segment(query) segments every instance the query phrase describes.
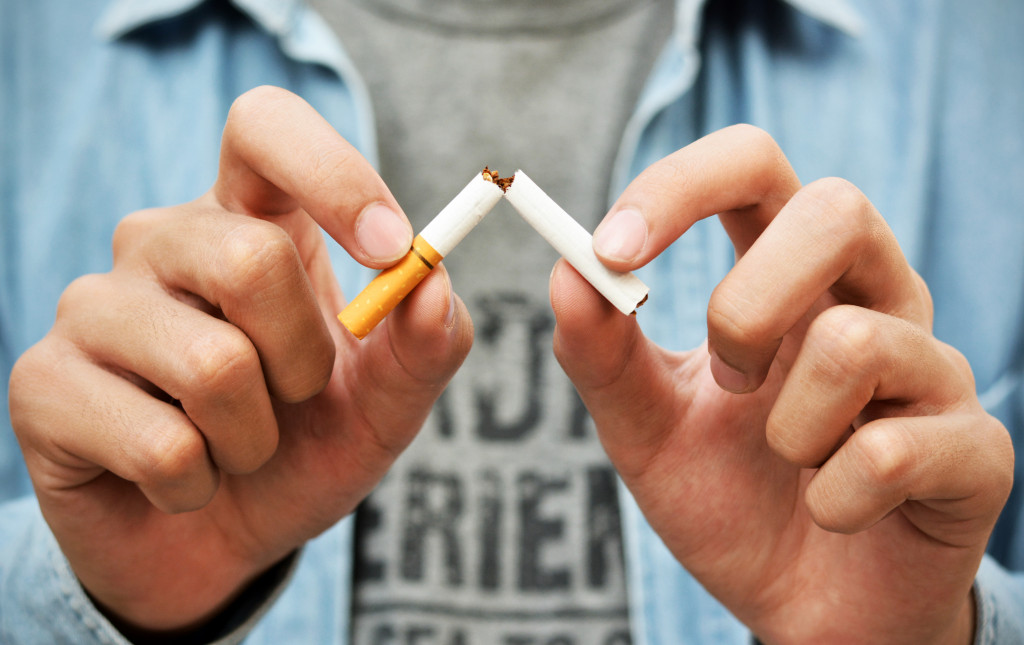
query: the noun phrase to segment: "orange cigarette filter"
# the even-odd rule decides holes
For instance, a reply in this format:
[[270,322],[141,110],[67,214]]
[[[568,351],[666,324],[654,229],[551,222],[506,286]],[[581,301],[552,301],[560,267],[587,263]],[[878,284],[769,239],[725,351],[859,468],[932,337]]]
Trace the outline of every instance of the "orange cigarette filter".
[[493,207],[503,195],[496,172],[485,168],[483,172],[475,176],[463,189],[423,230],[414,240],[411,249],[398,263],[383,271],[367,285],[359,295],[351,301],[338,316],[342,324],[359,339],[363,339],[401,300],[405,298]]
[[359,295],[348,304],[338,317],[344,326],[359,339],[363,339],[391,310],[414,289],[443,258],[420,234],[414,240],[410,251],[396,264],[383,271],[368,284]]

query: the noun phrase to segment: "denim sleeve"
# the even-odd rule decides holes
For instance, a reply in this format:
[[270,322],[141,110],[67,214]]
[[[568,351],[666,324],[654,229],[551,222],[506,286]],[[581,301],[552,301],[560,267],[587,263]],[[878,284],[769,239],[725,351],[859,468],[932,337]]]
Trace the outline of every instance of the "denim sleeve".
[[1024,573],[1011,572],[1003,568],[991,556],[986,556],[976,577],[975,590],[977,605],[977,625],[975,637],[975,645],[1004,645],[1024,643]]
[[[0,506],[0,643],[15,643],[22,645],[130,645],[129,641],[96,608],[80,584],[42,517],[34,498],[25,498]],[[276,567],[272,575],[263,577],[255,589],[248,590],[239,601],[232,605],[232,614],[223,621],[224,630],[207,641],[212,645],[226,645],[240,643],[269,609],[287,584],[297,559],[293,557]]]

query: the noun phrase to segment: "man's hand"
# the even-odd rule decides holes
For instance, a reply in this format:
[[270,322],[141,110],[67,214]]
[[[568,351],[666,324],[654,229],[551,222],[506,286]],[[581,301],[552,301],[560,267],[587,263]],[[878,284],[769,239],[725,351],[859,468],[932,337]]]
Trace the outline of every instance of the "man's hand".
[[646,264],[697,220],[718,213],[737,250],[738,262],[714,292],[708,307],[708,345],[683,354],[664,351],[644,337],[634,319],[617,313],[563,261],[552,276],[552,298],[557,320],[554,349],[595,419],[604,446],[649,521],[681,563],[766,643],[970,643],[973,633],[972,583],[989,535],[1010,490],[1014,458],[1008,433],[977,401],[971,370],[961,354],[932,337],[932,303],[924,283],[907,263],[884,220],[858,190],[842,180],[826,179],[802,187],[782,153],[766,134],[746,125],[712,134],[652,166],[629,186],[595,234],[595,249],[610,267],[629,271]]
[[187,628],[211,616],[257,575],[353,510],[418,430],[437,396],[467,354],[473,333],[469,318],[442,270],[435,272],[364,342],[355,341],[334,319],[345,303],[329,263],[321,226],[361,263],[380,269],[399,259],[410,248],[411,228],[392,196],[370,165],[306,103],[282,90],[261,87],[240,98],[232,108],[223,136],[220,173],[211,192],[191,204],[136,213],[124,219],[115,233],[113,271],[80,278],[63,294],[54,328],[16,364],[11,381],[11,414],[44,514],[83,585],[100,604],[122,621],[151,631]]

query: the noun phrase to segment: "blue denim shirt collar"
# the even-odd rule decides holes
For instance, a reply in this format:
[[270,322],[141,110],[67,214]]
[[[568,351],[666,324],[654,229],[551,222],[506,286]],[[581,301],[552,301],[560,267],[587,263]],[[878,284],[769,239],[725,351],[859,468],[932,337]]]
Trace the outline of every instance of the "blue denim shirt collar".
[[[643,162],[636,158],[636,152],[644,129],[658,113],[681,97],[693,84],[701,65],[699,50],[702,24],[701,14],[708,0],[676,0],[676,21],[675,30],[656,63],[643,91],[636,109],[627,123],[618,153],[614,161],[608,199],[609,205],[630,181],[642,168]],[[789,5],[811,17],[851,37],[859,37],[863,31],[863,19],[847,0],[785,0]]]
[[[144,25],[181,14],[201,4],[204,0],[112,0],[97,26],[97,33],[104,39],[117,39]],[[264,29],[280,37],[288,34],[294,27],[298,10],[304,5],[303,0],[231,0],[233,4],[252,18]],[[862,19],[848,0],[784,0],[789,4],[807,14],[852,36],[860,35],[863,27]],[[702,8],[706,0],[676,0],[680,26],[687,20],[693,25],[692,17]]]
[[[344,77],[351,71],[351,63],[343,53],[329,27],[313,13],[301,11],[305,6],[304,0],[230,0],[234,6],[249,17],[264,30],[277,38],[284,53],[299,61],[322,64]],[[199,6],[205,0],[112,0],[96,26],[98,36],[106,40],[117,40],[144,26],[180,15]]]
[[[107,39],[117,39],[142,26],[179,15],[202,4],[203,0],[112,0],[97,25],[97,32],[100,37]],[[303,5],[302,0],[230,0],[234,5],[248,15],[265,30],[278,36],[284,36],[292,29],[298,9]]]
[[[377,145],[373,113],[365,83],[331,29],[317,13],[303,10],[307,4],[302,0],[229,0],[237,9],[247,15],[261,28],[276,38],[283,53],[297,61],[319,64],[331,70],[349,86],[365,127],[361,128],[361,152],[373,165],[377,164]],[[95,31],[100,38],[108,41],[117,40],[144,26],[180,15],[201,5],[205,0],[112,0],[96,25]]]
[[[676,0],[676,29],[654,68],[638,106],[627,125],[613,169],[609,203],[636,172],[634,156],[643,128],[656,114],[683,94],[691,86],[700,66],[698,50],[701,24],[700,16],[707,0]],[[315,12],[304,11],[306,0],[230,0],[234,6],[247,15],[260,27],[277,38],[284,53],[296,60],[320,64],[332,70],[352,85],[356,99],[365,115],[372,121],[373,113],[363,81],[332,31]],[[104,40],[116,40],[143,26],[180,15],[199,6],[205,0],[111,0],[96,26],[97,35]],[[863,20],[848,0],[784,0],[792,7],[852,37],[861,36]],[[369,145],[363,153],[376,162],[376,140],[371,127],[365,132]]]
[[[278,39],[284,53],[296,60],[324,65],[347,80],[355,79],[351,62],[343,52],[330,28],[314,12],[302,11],[306,6],[303,0],[229,0],[237,9],[248,16],[261,28]],[[204,0],[112,0],[97,24],[96,31],[99,37],[106,40],[117,40],[144,26],[180,15],[201,5]]]
[[784,0],[790,5],[808,15],[843,32],[852,37],[858,37],[863,34],[864,22],[860,14],[848,0]]

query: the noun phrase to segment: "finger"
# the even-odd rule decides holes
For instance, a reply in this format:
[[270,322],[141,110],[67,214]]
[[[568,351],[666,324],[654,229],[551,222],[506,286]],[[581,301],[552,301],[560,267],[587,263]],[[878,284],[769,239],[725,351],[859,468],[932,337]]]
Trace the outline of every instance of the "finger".
[[374,463],[372,455],[382,458],[385,465],[398,456],[422,425],[431,407],[468,354],[473,339],[473,326],[464,304],[453,292],[447,271],[439,264],[387,318],[384,324],[377,327],[361,343],[349,335],[347,339],[351,359],[342,364],[344,382],[355,394],[354,401],[367,425],[368,435],[350,437],[359,443],[346,452],[361,460],[362,467]]
[[[132,265],[133,271],[150,273],[167,291],[180,297],[197,296],[213,307],[210,313],[222,315],[245,334],[256,349],[270,392],[282,400],[292,402],[304,400],[323,389],[334,365],[335,347],[304,264],[291,238],[278,226],[247,216],[207,210],[198,204],[184,209],[147,211],[128,216],[115,233],[115,266]],[[240,342],[231,344],[237,351]]]
[[916,527],[935,539],[954,546],[973,546],[979,544],[979,536],[987,535],[1007,498],[1012,484],[1012,447],[1006,430],[992,417],[972,410],[961,413],[935,416],[886,418],[862,426],[813,477],[806,492],[807,506],[817,524],[830,531],[852,533],[869,528],[898,507]]
[[409,250],[412,239],[411,226],[394,198],[372,166],[307,103],[297,96],[279,88],[259,87],[237,98],[230,111],[222,139],[220,170],[214,192],[221,204],[237,212],[259,215],[271,215],[289,212],[300,206],[357,260],[369,266],[382,268],[397,261]]
[[34,469],[34,482],[45,491],[53,493],[87,484],[106,471],[135,484],[150,502],[164,512],[175,513],[201,508],[211,500],[217,489],[219,476],[208,455],[203,437],[182,412],[173,406],[159,401],[129,382],[89,362],[70,344],[60,341],[39,343],[24,356],[19,366],[18,399],[14,424],[19,430],[19,439],[28,447],[26,459]]
[[[179,403],[193,424],[200,430],[216,466],[229,473],[253,472],[273,455],[278,441],[277,426],[256,348],[236,326],[207,315],[143,284],[134,284],[88,275],[69,286],[61,300],[61,314],[55,328],[96,362],[142,378]],[[106,303],[103,307],[88,307],[89,301]],[[89,311],[88,317],[77,315],[78,311]]]
[[894,317],[850,305],[831,307],[817,317],[811,325],[796,360],[779,393],[768,420],[766,430],[769,445],[788,461],[806,467],[816,467],[823,463],[849,434],[851,428],[882,414],[905,416],[936,413],[966,406],[974,394],[973,380],[964,359],[915,325]]
[[672,418],[657,418],[657,414],[671,414],[672,407],[663,403],[673,399],[674,393],[665,391],[670,380],[657,378],[664,366],[656,349],[642,334],[633,316],[623,316],[564,260],[559,260],[552,273],[550,290],[552,305],[555,315],[554,352],[562,367],[574,384],[601,431],[601,439],[620,472],[627,478],[645,464],[648,455],[657,453],[666,428],[672,427]]
[[743,254],[781,208],[800,187],[798,178],[774,140],[762,130],[746,125],[728,127],[708,135],[647,168],[622,193],[594,233],[594,250],[609,267],[621,271],[633,270],[649,262],[700,219],[719,214],[739,254]]
[[776,216],[713,292],[708,308],[708,337],[717,362],[715,375],[722,386],[734,392],[750,391],[761,384],[783,339],[827,292],[836,301],[858,305],[910,320],[926,329],[931,329],[931,306],[926,287],[905,259],[894,236],[879,213],[856,187],[841,179],[825,179],[802,188]]

